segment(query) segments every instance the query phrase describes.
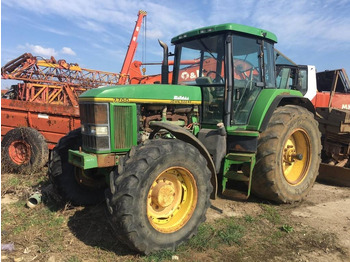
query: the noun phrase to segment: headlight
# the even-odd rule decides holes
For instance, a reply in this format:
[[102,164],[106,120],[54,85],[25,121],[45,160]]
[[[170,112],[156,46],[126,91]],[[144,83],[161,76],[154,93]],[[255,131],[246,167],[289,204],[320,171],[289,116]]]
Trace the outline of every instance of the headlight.
[[98,135],[96,136],[103,135],[108,135],[108,130],[107,126],[90,126],[90,131],[91,135]]
[[95,151],[102,150],[110,150],[110,136],[109,107],[109,103],[97,103],[83,102],[79,104],[80,108],[80,117],[82,137],[82,148]]

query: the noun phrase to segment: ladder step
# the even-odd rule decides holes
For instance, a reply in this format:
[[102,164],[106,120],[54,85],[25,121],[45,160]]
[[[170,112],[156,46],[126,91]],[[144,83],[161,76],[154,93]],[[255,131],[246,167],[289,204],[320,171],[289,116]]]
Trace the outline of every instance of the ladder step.
[[249,177],[245,175],[241,172],[232,171],[228,171],[225,175],[226,178],[230,180],[240,181],[245,182],[249,182]]
[[229,153],[226,157],[226,159],[230,160],[237,163],[237,164],[240,163],[250,162],[253,160],[251,159],[255,157],[255,154],[251,153]]
[[[223,195],[231,195],[228,197],[232,197],[240,199],[247,199],[250,195],[253,170],[256,160],[254,153],[229,153],[225,158],[224,169],[222,183],[222,191]],[[245,193],[235,191],[231,192],[226,188],[226,184],[228,180],[232,180],[236,181],[245,182],[247,183],[247,192]],[[249,169],[249,176],[244,175],[241,170],[237,171],[235,170],[230,170],[232,166],[244,164],[245,163],[249,163],[250,168]]]

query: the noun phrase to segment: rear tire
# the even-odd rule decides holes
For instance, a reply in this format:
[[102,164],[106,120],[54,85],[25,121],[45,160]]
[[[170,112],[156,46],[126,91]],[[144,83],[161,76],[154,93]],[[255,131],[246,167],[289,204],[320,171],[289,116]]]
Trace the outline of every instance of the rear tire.
[[[91,187],[87,187],[77,182],[76,172],[81,172],[81,170],[68,162],[68,149],[77,150],[82,145],[81,128],[72,131],[60,139],[58,143],[52,151],[49,163],[48,174],[51,181],[63,199],[67,202],[69,202],[74,205],[82,205],[80,206],[94,205],[103,202],[105,198],[104,193],[105,187],[99,187],[95,188]],[[101,180],[96,180],[96,184],[101,184]]]
[[252,184],[252,189],[253,193],[263,198],[271,200],[280,203],[291,203],[300,201],[308,194],[312,187],[318,174],[319,164],[320,166],[321,144],[320,133],[318,129],[318,123],[314,118],[313,114],[304,108],[292,105],[287,105],[276,109],[266,129],[261,135],[258,142],[257,163],[254,169]]
[[107,205],[111,215],[111,224],[120,240],[134,250],[147,254],[162,249],[173,250],[181,243],[192,237],[197,231],[199,225],[206,220],[205,214],[210,204],[209,198],[212,190],[210,179],[211,175],[204,157],[191,145],[176,139],[158,139],[149,141],[132,149],[126,157],[120,163],[116,172],[112,175],[110,190],[107,194]]
[[48,160],[48,156],[49,152],[47,144],[44,137],[41,133],[34,129],[29,127],[22,127],[13,129],[8,132],[3,139],[1,144],[2,150],[2,170],[6,172],[25,173],[33,173],[39,170],[46,164]]

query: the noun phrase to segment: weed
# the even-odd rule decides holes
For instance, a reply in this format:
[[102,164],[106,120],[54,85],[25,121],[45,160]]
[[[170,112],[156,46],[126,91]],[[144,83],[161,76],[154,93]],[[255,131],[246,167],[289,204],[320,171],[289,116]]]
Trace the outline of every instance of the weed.
[[218,235],[223,242],[228,245],[239,244],[240,244],[240,241],[243,236],[244,232],[244,227],[238,224],[235,219],[234,221],[232,218],[227,221],[226,219],[225,221],[226,223],[224,227],[218,231]]
[[239,226],[235,227],[237,228],[231,228],[227,230],[220,230],[218,233],[218,235],[224,243],[228,244],[226,245],[239,244],[240,242],[241,237],[242,239],[242,234]]
[[291,225],[285,224],[280,228],[280,229],[285,232],[288,233],[290,233],[294,231],[293,227]]
[[265,204],[261,204],[261,206],[264,211],[264,212],[261,216],[266,219],[273,224],[279,224],[281,220],[281,218],[278,212],[274,206],[269,205]]

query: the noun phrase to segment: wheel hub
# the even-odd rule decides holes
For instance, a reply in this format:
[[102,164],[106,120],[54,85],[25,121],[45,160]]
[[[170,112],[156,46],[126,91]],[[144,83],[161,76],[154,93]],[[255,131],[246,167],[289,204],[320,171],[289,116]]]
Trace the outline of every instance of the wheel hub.
[[31,157],[31,149],[29,144],[24,141],[18,140],[16,140],[11,143],[9,147],[9,155],[12,161],[17,164],[20,165],[28,163]]
[[155,180],[152,184],[148,193],[147,206],[147,215],[151,224],[157,231],[165,233],[171,233],[176,231],[183,227],[191,217],[196,206],[197,200],[197,189],[195,181],[192,174],[186,169],[182,167],[172,167],[163,171]]
[[292,185],[296,185],[300,184],[307,174],[310,163],[310,159],[311,157],[310,153],[311,151],[310,140],[306,132],[301,129],[296,129],[290,136],[286,142],[284,146],[282,154],[283,170],[283,174],[288,183]]
[[155,206],[157,210],[157,206],[163,208],[170,206],[174,201],[175,199],[175,188],[174,183],[171,182],[164,179],[164,181],[157,181],[157,185],[153,188],[152,195],[152,202]]
[[287,145],[287,148],[284,149],[284,162],[288,163],[289,164],[294,164],[292,163],[296,161],[294,160],[301,160],[303,159],[303,155],[301,154],[297,154],[294,146],[292,145]]

